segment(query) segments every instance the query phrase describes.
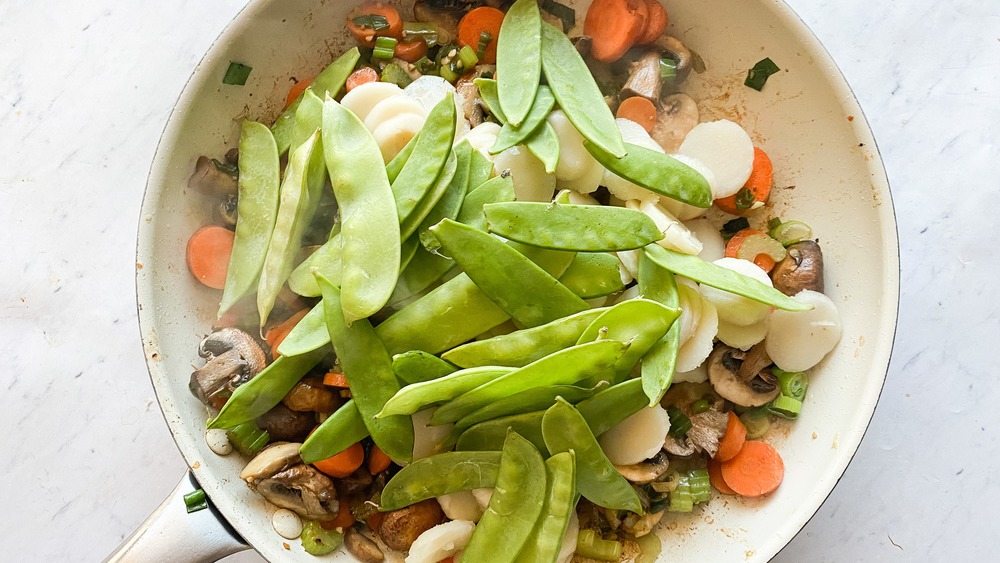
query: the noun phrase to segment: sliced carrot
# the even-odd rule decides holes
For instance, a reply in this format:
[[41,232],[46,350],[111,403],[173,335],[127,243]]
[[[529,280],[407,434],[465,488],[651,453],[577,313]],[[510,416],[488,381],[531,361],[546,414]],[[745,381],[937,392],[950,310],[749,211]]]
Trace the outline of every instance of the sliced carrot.
[[346,528],[354,523],[355,519],[350,510],[350,505],[345,499],[341,499],[339,506],[339,510],[337,515],[334,519],[320,522],[321,527],[326,530],[332,530],[338,528]]
[[229,261],[232,251],[235,233],[221,226],[208,225],[200,228],[193,233],[188,241],[186,249],[186,260],[188,268],[192,275],[206,286],[216,289],[224,289]]
[[720,441],[718,451],[714,458],[716,461],[723,462],[732,459],[740,450],[745,442],[747,430],[745,426],[739,418],[734,412],[730,411],[728,417],[727,428],[725,433]]
[[769,273],[773,269],[776,264],[776,261],[770,255],[761,253],[756,256],[753,260],[753,263],[759,267],[767,273]]
[[441,560],[437,563],[454,563],[454,557],[452,556]]
[[668,15],[663,5],[657,0],[644,0],[648,13],[642,34],[636,41],[637,44],[643,45],[652,43],[663,34],[668,23]]
[[[370,1],[361,4],[347,16],[347,26],[354,39],[361,45],[368,47],[374,47],[376,38],[384,36],[398,38],[402,38],[403,23],[396,8],[386,2]],[[355,24],[353,20],[356,18],[370,15],[381,16],[385,18],[389,27],[384,29],[376,30],[370,27]]]
[[288,319],[268,330],[265,336],[266,343],[270,346],[273,359],[278,357],[277,349],[282,342],[296,325],[309,311],[309,309],[302,309],[297,312]]
[[616,117],[630,120],[637,123],[643,127],[647,133],[651,132],[655,125],[657,115],[655,105],[649,100],[640,96],[633,96],[621,102],[616,113]]
[[[761,149],[754,147],[754,157],[751,174],[744,186],[744,188],[749,190],[754,198],[754,202],[767,202],[773,183],[773,168],[771,160]],[[736,215],[746,215],[750,209],[739,209],[736,205],[736,198],[738,193],[715,201],[716,206],[723,211]]]
[[388,468],[391,463],[391,459],[376,445],[374,445],[369,454],[368,466],[369,472],[373,475],[380,473]]
[[482,62],[488,64],[494,64],[496,60],[497,39],[504,16],[504,12],[492,7],[482,6],[469,11],[459,22],[457,31],[458,45],[463,46],[469,45],[472,49],[477,50],[482,32],[488,32],[491,38],[487,46]]
[[379,77],[378,73],[372,68],[366,66],[352,72],[346,80],[346,91],[349,92],[356,87],[366,83],[378,81]]
[[323,381],[324,385],[343,388],[348,388],[349,386],[343,373],[331,371],[324,375]]
[[428,49],[425,41],[421,39],[409,43],[401,41],[397,43],[394,53],[395,57],[410,63],[415,63],[427,54]]
[[720,492],[727,495],[734,495],[736,494],[725,482],[722,476],[721,469],[721,462],[716,459],[709,460],[707,469],[709,474],[709,480],[711,485]]
[[643,0],[595,0],[590,6],[586,15],[584,26],[584,34],[592,38],[591,54],[598,60],[604,62],[612,62],[620,58],[636,41],[642,34],[644,27],[643,13],[648,11]]
[[763,496],[772,492],[779,486],[783,478],[784,467],[781,457],[773,447],[763,442],[750,440],[745,442],[739,453],[732,459],[722,463],[721,468],[722,477],[727,485],[738,494],[749,497]]
[[368,517],[365,521],[368,526],[371,530],[377,530],[383,519],[385,513],[381,512],[375,512]]
[[292,85],[286,98],[286,103],[285,110],[292,105],[292,104],[314,80],[310,78],[301,80]]
[[313,465],[322,472],[332,477],[339,478],[343,478],[349,476],[363,464],[364,458],[364,450],[360,442],[352,445],[345,450],[329,458],[314,463]]

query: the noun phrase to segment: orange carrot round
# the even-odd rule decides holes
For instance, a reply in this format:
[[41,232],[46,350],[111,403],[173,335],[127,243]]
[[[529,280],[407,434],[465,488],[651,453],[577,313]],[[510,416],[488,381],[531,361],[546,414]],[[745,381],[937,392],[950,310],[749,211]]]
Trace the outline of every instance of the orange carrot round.
[[304,91],[313,81],[313,78],[301,80],[292,85],[286,98],[286,104],[285,109],[287,109]]
[[595,0],[588,10],[584,24],[584,34],[592,38],[591,54],[598,60],[604,62],[612,62],[620,58],[636,41],[642,34],[645,22],[642,13],[649,11],[642,0]]
[[477,50],[482,32],[489,32],[491,39],[487,46],[482,62],[488,64],[494,64],[496,60],[497,39],[504,16],[503,12],[495,8],[484,6],[469,11],[459,22],[457,32],[458,46],[470,46],[473,50]]
[[710,484],[717,490],[723,494],[732,495],[736,494],[725,482],[722,476],[721,469],[721,462],[716,459],[709,459],[707,468],[709,475]]
[[366,523],[371,530],[377,530],[383,519],[385,513],[381,512],[375,512],[365,519]]
[[769,273],[773,269],[776,264],[776,261],[770,255],[761,253],[756,256],[753,260],[753,263],[762,269],[765,273]]
[[[354,39],[361,45],[368,47],[374,47],[376,38],[383,36],[387,37],[402,38],[403,23],[397,10],[389,4],[377,1],[369,1],[361,4],[347,16],[347,26]],[[390,27],[380,30],[376,30],[370,27],[357,25],[353,20],[358,17],[370,15],[383,16]]]
[[315,462],[313,465],[320,471],[332,477],[339,478],[343,478],[349,476],[363,464],[364,458],[364,451],[362,446],[359,442],[352,445],[345,450],[329,458]]
[[272,357],[277,358],[279,355],[276,350],[299,321],[308,313],[309,309],[303,309],[294,314],[290,318],[267,331],[265,335],[265,341],[271,347]]
[[648,12],[643,31],[639,38],[637,39],[636,44],[643,45],[652,43],[663,34],[668,23],[668,15],[663,5],[657,0],[644,0]]
[[741,449],[745,441],[747,431],[745,426],[739,418],[734,412],[730,411],[728,416],[727,429],[720,442],[718,451],[714,458],[716,461],[723,462],[732,459]]
[[373,475],[380,473],[388,468],[391,463],[391,459],[376,445],[374,445],[369,454],[368,466],[369,472]]
[[783,478],[784,467],[782,459],[776,450],[768,444],[763,442],[750,440],[745,442],[739,453],[732,459],[722,463],[721,468],[722,477],[727,485],[738,494],[749,497],[763,496],[772,492],[779,486]]
[[349,388],[346,378],[343,373],[330,371],[324,375],[323,381],[324,385],[342,388]]
[[647,133],[651,132],[655,125],[657,116],[656,109],[653,103],[646,98],[639,96],[634,96],[628,98],[621,102],[616,113],[616,117],[630,120],[637,123],[643,127]]
[[366,83],[378,81],[379,77],[378,73],[373,68],[365,66],[353,72],[347,78],[345,86],[347,92],[349,92],[356,87]]
[[346,528],[354,523],[355,519],[350,510],[350,504],[343,499],[339,504],[339,508],[337,516],[334,519],[320,522],[321,527],[326,530],[332,530],[338,528]]
[[395,46],[394,56],[409,63],[415,63],[427,54],[428,49],[425,41],[421,39],[409,43],[401,41]]
[[[761,149],[754,147],[754,157],[751,174],[744,186],[754,196],[754,202],[767,202],[773,183],[773,168],[771,160]],[[723,211],[736,215],[745,215],[751,209],[737,209],[736,204],[737,193],[733,195],[715,200],[716,206]]]
[[216,289],[224,289],[229,261],[233,246],[235,233],[221,226],[209,225],[200,228],[193,233],[188,241],[186,249],[186,260],[188,268],[192,275],[206,286]]

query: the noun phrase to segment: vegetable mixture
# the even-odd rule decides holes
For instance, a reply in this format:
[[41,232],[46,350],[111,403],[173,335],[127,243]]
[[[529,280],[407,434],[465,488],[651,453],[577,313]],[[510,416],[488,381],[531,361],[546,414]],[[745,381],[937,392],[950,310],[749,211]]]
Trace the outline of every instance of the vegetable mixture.
[[407,562],[568,561],[572,558],[655,561],[661,547],[653,527],[718,495],[757,497],[776,491],[784,472],[781,454],[767,442],[772,419],[797,419],[807,395],[808,371],[835,347],[840,337],[839,313],[823,291],[823,254],[808,224],[769,215],[774,164],[736,122],[700,122],[697,103],[683,92],[686,77],[704,63],[677,38],[667,35],[668,11],[656,0],[595,0],[584,15],[553,0],[518,0],[510,4],[418,0],[411,15],[383,2],[363,2],[342,22],[357,43],[314,78],[296,83],[279,118],[272,124],[244,121],[238,147],[219,159],[201,157],[189,185],[212,199],[218,222],[193,232],[187,246],[188,269],[199,282],[221,291],[218,323],[197,350],[207,363],[191,375],[191,390],[212,412],[205,439],[220,456],[235,449],[249,460],[239,477],[275,506],[274,530],[314,555],[344,547],[362,562],[381,561],[391,552],[403,553]]

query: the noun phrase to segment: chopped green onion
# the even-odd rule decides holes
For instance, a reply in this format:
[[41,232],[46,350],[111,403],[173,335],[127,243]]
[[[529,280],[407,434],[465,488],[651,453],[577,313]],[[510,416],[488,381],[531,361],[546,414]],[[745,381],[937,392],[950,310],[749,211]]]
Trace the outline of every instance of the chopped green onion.
[[695,401],[691,404],[691,408],[692,414],[699,414],[707,411],[710,409],[710,405],[708,401],[704,399],[699,400]]
[[493,39],[491,34],[487,31],[481,31],[476,51],[476,55],[479,60],[485,59],[486,52],[489,44]]
[[767,409],[772,413],[781,417],[792,420],[797,419],[802,407],[802,402],[786,395],[780,395],[768,404]]
[[769,77],[781,69],[769,58],[765,58],[755,64],[748,72],[744,85],[759,91],[761,91]]
[[670,494],[670,503],[668,509],[671,512],[692,512],[694,502],[688,477],[685,475],[680,477],[678,485]]
[[333,552],[340,546],[343,541],[343,535],[335,530],[326,530],[316,521],[309,521],[304,527],[300,536],[301,542],[304,550],[308,553],[315,556],[325,555]]
[[459,75],[453,71],[451,69],[448,65],[442,65],[439,69],[439,75],[443,78],[449,82],[454,83],[459,77]]
[[782,243],[786,247],[802,240],[812,238],[812,230],[808,225],[800,221],[789,221],[772,227],[769,232],[770,236]]
[[222,80],[223,83],[229,85],[245,85],[249,75],[252,71],[252,67],[241,63],[231,62]]
[[190,513],[202,510],[208,508],[207,498],[203,489],[199,488],[182,496],[186,506],[187,513]]
[[563,33],[568,33],[571,28],[575,25],[576,21],[575,17],[576,13],[574,9],[570,7],[553,0],[542,0],[541,9],[560,19],[562,23]]
[[724,239],[728,239],[741,230],[749,228],[749,223],[747,219],[743,217],[740,217],[729,221],[724,224],[721,233]]
[[661,81],[666,80],[674,80],[676,77],[676,72],[677,64],[675,60],[668,58],[661,58],[659,61],[659,72]]
[[427,74],[432,73],[435,69],[435,63],[426,56],[424,56],[415,63],[414,64],[415,68],[422,74]]
[[211,160],[215,167],[218,171],[234,177],[238,177],[238,169],[237,165],[226,163],[213,158]]
[[258,428],[254,421],[249,421],[227,429],[227,436],[231,444],[242,454],[249,457],[254,455],[262,449],[268,443],[270,438],[267,432]]
[[403,26],[403,31],[402,33],[403,41],[408,43],[420,40],[423,40],[429,48],[437,45],[439,34],[437,25],[432,23],[406,22]]
[[413,81],[409,74],[398,65],[390,63],[384,68],[380,77],[380,81],[387,82],[395,84],[401,88],[404,88]]
[[446,80],[453,83],[460,77],[456,69],[456,64],[459,52],[459,46],[452,44],[440,47],[436,60],[439,75]]
[[647,512],[654,514],[662,511],[666,509],[669,505],[669,494],[665,495],[662,495],[654,500],[651,500],[649,507]]
[[698,503],[707,502],[711,497],[709,475],[707,469],[698,469],[689,471],[687,476],[693,503]]
[[745,210],[751,208],[754,204],[756,200],[752,191],[745,187],[741,187],[735,195],[735,199],[734,203],[737,210]]
[[768,229],[771,230],[775,229],[783,223],[779,217],[774,217],[769,220],[767,224],[768,225]]
[[690,419],[678,408],[671,404],[667,409],[670,425],[669,435],[679,439],[685,438],[688,431],[692,426]]
[[375,47],[372,56],[373,59],[390,59],[393,57],[396,46],[398,42],[397,39],[390,37],[378,37],[375,43]]
[[388,29],[390,26],[386,17],[378,14],[368,14],[353,18],[352,21],[355,25],[359,27],[371,29],[375,31],[379,31],[384,29]]
[[761,437],[770,429],[771,423],[769,414],[766,408],[757,408],[746,412],[739,416],[741,421],[747,429],[747,438],[754,439]]
[[458,57],[461,64],[461,68],[467,70],[471,70],[480,60],[476,53],[470,46],[467,45],[462,47],[458,54]]
[[692,68],[697,74],[701,74],[707,70],[706,64],[700,55],[694,50],[689,48],[691,56],[691,62]]
[[621,543],[613,540],[607,540],[598,537],[596,532],[591,529],[582,529],[579,533],[577,541],[576,554],[582,557],[606,561],[617,561],[621,558],[622,548]]
[[787,372],[774,367],[772,370],[773,375],[777,378],[780,386],[782,395],[801,401],[804,400],[808,386],[808,378],[804,372]]

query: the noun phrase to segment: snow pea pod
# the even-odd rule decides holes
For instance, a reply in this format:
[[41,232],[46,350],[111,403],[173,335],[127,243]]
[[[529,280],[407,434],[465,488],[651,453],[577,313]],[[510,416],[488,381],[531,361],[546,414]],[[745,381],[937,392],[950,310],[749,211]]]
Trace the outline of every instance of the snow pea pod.
[[474,227],[480,230],[486,230],[486,220],[483,210],[483,206],[488,203],[507,202],[512,202],[515,198],[512,179],[509,177],[498,176],[484,182],[467,194],[456,220],[461,223]]
[[[322,100],[328,94],[332,97],[336,97],[341,90],[360,57],[360,52],[356,46],[347,51],[322,71],[306,89]],[[295,114],[305,94],[305,90],[277,119],[271,129],[273,135],[275,139],[279,155],[285,152],[291,146],[296,118]]]
[[386,401],[381,411],[376,414],[376,418],[383,418],[395,415],[411,415],[431,405],[444,401],[448,401],[469,391],[512,372],[512,368],[492,366],[485,366],[473,368],[463,369],[433,380],[408,385],[399,390],[390,398]]
[[326,329],[326,322],[324,302],[320,299],[292,329],[278,347],[278,353],[284,356],[297,356],[317,349],[330,342],[329,334]]
[[526,119],[537,96],[541,73],[541,17],[536,0],[517,0],[509,9],[502,22],[498,36],[497,53],[497,75],[502,77],[498,90],[499,103],[511,123],[519,127]]
[[498,400],[528,389],[553,385],[569,385],[590,377],[612,379],[615,364],[629,346],[614,340],[600,340],[571,347],[552,354],[473,389],[442,405],[431,418],[431,424],[442,424],[455,421]]
[[618,207],[531,202],[508,202],[484,205],[484,210],[489,230],[506,238],[542,248],[595,252],[628,250],[639,248],[663,238],[663,234],[652,219],[640,211]]
[[641,379],[630,379],[630,380],[614,385],[575,405],[577,409],[587,422],[594,436],[599,436],[622,421],[646,406],[648,399],[644,393]]
[[[649,407],[657,404],[671,384],[679,345],[681,323],[674,322],[663,337],[651,347],[642,360],[641,369],[641,377],[643,389],[649,399]],[[679,299],[675,280],[673,274],[655,263],[643,253],[639,256],[638,283],[640,295],[674,309],[679,308]]]
[[277,147],[270,130],[261,123],[243,121],[239,143],[238,214],[232,253],[230,257],[223,294],[218,314],[219,318],[238,300],[255,290],[276,218],[279,200],[280,170]]
[[439,280],[455,266],[454,262],[450,259],[430,251],[420,245],[416,249],[413,259],[401,273],[388,303],[390,307],[398,308],[399,304],[412,298]]
[[314,92],[306,90],[299,100],[300,104],[295,113],[295,122],[292,135],[292,140],[289,150],[293,151],[310,137],[314,131],[322,127],[323,109],[323,99],[319,98]]
[[355,402],[351,399],[347,401],[310,434],[300,448],[300,456],[305,463],[313,463],[334,456],[361,440],[369,436],[369,432]]
[[375,414],[381,410],[387,400],[399,390],[399,383],[392,371],[390,356],[375,334],[367,319],[360,319],[348,326],[340,301],[340,290],[320,275],[316,277],[323,293],[325,315],[330,338],[364,423],[376,445],[393,460],[409,462],[412,458],[414,435],[412,420],[409,416],[399,416],[376,419]]
[[624,379],[646,352],[663,337],[680,313],[679,309],[667,307],[655,301],[644,299],[632,299],[614,305],[595,319],[579,338],[578,344],[603,339],[610,339],[629,344],[629,348],[619,359],[615,367],[620,380]]
[[562,541],[572,513],[575,509],[577,501],[576,492],[576,457],[573,451],[554,454],[545,461],[547,480],[547,489],[542,511],[535,526],[532,536],[525,545],[517,560],[524,563],[555,563],[562,547]]
[[542,509],[546,489],[545,464],[538,450],[528,440],[513,431],[507,435],[501,454],[500,465],[494,489],[487,508],[475,528],[462,557],[464,561],[487,562],[513,562],[517,560],[517,555],[529,538]]
[[386,171],[390,182],[395,181],[412,152],[419,136],[419,131],[418,134],[411,138],[403,148],[390,162],[386,164]]
[[624,157],[616,157],[595,144],[587,142],[584,147],[602,165],[616,175],[653,192],[701,208],[708,208],[712,202],[712,192],[706,179],[698,171],[666,154],[645,147],[625,142],[627,153]]
[[427,230],[444,218],[455,219],[459,212],[467,192],[472,148],[468,142],[464,140],[454,147],[454,154],[456,161],[456,169],[444,193],[420,224],[417,231],[421,245],[428,249],[432,243],[437,243],[434,237]]
[[625,156],[626,149],[615,120],[585,61],[564,33],[544,21],[541,26],[542,44],[541,54],[542,68],[548,84],[561,108],[581,135],[617,158]]
[[289,288],[298,295],[309,297],[317,297],[321,294],[312,272],[313,268],[317,269],[335,285],[340,286],[342,269],[342,241],[339,232],[332,235],[330,239],[298,265],[291,273],[288,280]]
[[302,235],[315,213],[325,179],[325,169],[319,131],[315,131],[308,140],[292,152],[280,190],[278,210],[258,283],[257,304],[261,327],[265,323],[281,288],[292,271],[295,257],[301,247]]
[[467,190],[470,192],[479,187],[485,182],[490,179],[490,176],[493,170],[493,163],[481,152],[476,150],[471,153],[469,180]]
[[236,388],[217,416],[208,422],[208,428],[231,428],[239,424],[250,421],[264,414],[279,403],[284,396],[330,351],[325,348],[314,352],[294,357],[279,357],[252,379]]
[[381,494],[379,511],[390,511],[405,507],[427,499],[478,488],[493,488],[496,484],[501,462],[501,453],[492,451],[463,451],[441,453],[420,459],[401,469],[386,485]]
[[781,309],[791,311],[802,311],[812,309],[812,305],[799,302],[775,289],[749,277],[705,261],[697,257],[676,252],[657,245],[650,245],[644,248],[645,255],[658,265],[676,274],[681,275],[703,284],[736,294]]
[[[521,125],[516,126],[509,122],[503,125],[494,143],[489,150],[490,154],[496,154],[516,145],[524,143],[526,139],[538,130],[555,104],[555,99],[547,86],[539,86],[530,110]],[[507,83],[505,80],[501,85],[501,92]]]
[[341,220],[341,271],[340,296],[344,317],[348,325],[359,319],[368,317],[383,307],[391,294],[398,276],[401,256],[400,241],[401,236],[393,195],[378,145],[366,127],[353,113],[332,99],[327,99],[322,108],[322,135],[324,152],[332,186],[338,203]]
[[542,419],[542,433],[548,450],[554,454],[573,450],[576,455],[576,482],[578,491],[590,501],[605,508],[628,510],[639,514],[643,513],[642,505],[634,489],[617,471],[602,450],[585,419],[578,410],[564,400],[558,399],[556,403],[546,411]]
[[507,124],[508,120],[499,102],[498,87],[497,81],[493,79],[478,78],[473,81],[478,88],[481,97],[491,115],[492,115],[503,125]]
[[414,384],[434,380],[445,376],[459,370],[454,365],[435,356],[419,350],[414,350],[393,356],[392,365],[393,371],[398,379],[408,384]]
[[401,233],[407,237],[415,233],[420,225],[444,195],[450,186],[458,167],[458,160],[455,153],[451,151],[437,179],[425,195],[424,199],[419,202],[407,219],[400,223]]
[[570,266],[559,279],[561,283],[583,299],[589,299],[607,295],[624,289],[625,285],[622,281],[617,257],[611,254],[602,252],[594,253],[583,252],[577,254]]
[[491,365],[522,367],[543,357],[576,344],[583,331],[606,309],[601,308],[584,311],[536,327],[525,329],[483,340],[470,342],[452,349],[442,354],[442,359],[463,367]]
[[548,454],[541,431],[541,423],[544,410],[535,412],[509,416],[478,423],[462,433],[457,442],[456,449],[462,451],[499,451],[503,446],[508,431],[512,430],[528,440],[544,455]]
[[525,145],[543,164],[547,174],[553,174],[558,164],[560,148],[558,137],[553,127],[545,120],[538,129],[525,140]]
[[589,308],[587,304],[528,258],[489,234],[469,226],[446,219],[429,229],[439,240],[445,250],[486,295],[517,321],[529,327],[536,326]]
[[[447,161],[452,154],[452,146],[456,125],[456,111],[452,93],[448,93],[430,112],[418,136],[412,152],[406,160],[398,175],[391,184],[400,225],[411,225],[414,230],[423,218],[413,221],[411,217],[425,197],[435,186]],[[407,228],[400,230],[408,236]],[[436,203],[436,198],[426,211]]]

